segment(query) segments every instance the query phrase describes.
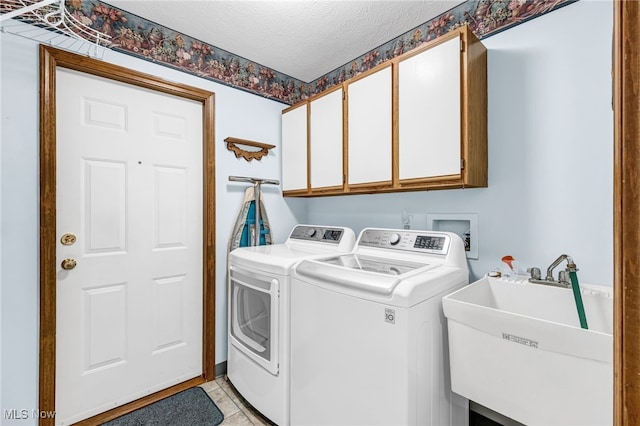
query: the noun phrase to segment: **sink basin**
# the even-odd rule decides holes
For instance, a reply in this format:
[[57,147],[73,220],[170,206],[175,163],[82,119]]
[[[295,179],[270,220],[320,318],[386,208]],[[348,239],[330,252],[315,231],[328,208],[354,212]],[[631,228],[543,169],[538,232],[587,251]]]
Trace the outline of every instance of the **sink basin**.
[[452,391],[526,425],[608,425],[613,423],[613,288],[590,285],[581,285],[582,297],[589,329],[581,329],[572,290],[530,283],[523,276],[514,281],[485,277],[443,298],[443,307],[448,325],[448,337]]

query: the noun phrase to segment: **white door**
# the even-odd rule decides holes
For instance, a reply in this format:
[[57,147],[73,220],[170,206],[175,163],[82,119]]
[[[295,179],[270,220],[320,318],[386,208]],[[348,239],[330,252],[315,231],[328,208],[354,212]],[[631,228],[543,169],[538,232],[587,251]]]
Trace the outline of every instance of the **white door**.
[[[84,419],[202,374],[202,235],[203,225],[202,184],[202,104],[197,102],[62,68],[57,69],[57,194],[56,217],[58,273],[57,277],[56,398],[57,424],[67,424]],[[77,261],[76,268],[65,270],[61,264],[65,258]],[[62,241],[65,234],[75,234],[76,242],[66,245]]]

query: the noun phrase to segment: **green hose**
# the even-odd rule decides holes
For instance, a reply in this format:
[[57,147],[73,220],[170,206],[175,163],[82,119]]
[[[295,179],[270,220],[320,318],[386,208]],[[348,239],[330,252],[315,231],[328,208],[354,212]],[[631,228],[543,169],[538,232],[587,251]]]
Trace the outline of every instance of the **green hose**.
[[588,327],[585,312],[578,281],[577,275],[575,271],[570,271],[569,275],[572,287],[574,297],[577,309],[580,322],[581,328],[588,329]]

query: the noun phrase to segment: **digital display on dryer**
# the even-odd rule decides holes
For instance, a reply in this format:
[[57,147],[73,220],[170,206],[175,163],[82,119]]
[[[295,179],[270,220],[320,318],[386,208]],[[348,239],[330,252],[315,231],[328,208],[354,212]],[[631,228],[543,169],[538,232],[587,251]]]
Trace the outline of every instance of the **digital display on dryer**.
[[423,236],[417,236],[415,241],[414,248],[426,249],[431,250],[436,250],[440,251],[443,250],[445,242],[445,237]]
[[331,230],[329,229],[325,231],[323,236],[323,240],[334,241],[339,241],[343,232],[340,230]]

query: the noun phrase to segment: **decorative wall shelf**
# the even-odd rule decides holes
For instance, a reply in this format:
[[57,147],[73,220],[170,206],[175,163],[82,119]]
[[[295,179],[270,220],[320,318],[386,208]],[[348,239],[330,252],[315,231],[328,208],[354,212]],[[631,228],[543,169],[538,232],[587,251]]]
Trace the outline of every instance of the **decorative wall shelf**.
[[[275,145],[267,144],[259,142],[243,139],[232,137],[227,137],[224,141],[226,142],[228,151],[229,150],[235,153],[236,158],[243,157],[245,160],[250,161],[254,159],[261,160],[266,154],[267,156],[269,149],[275,148]],[[237,146],[237,145],[250,146],[260,148],[258,151],[248,151]]]

